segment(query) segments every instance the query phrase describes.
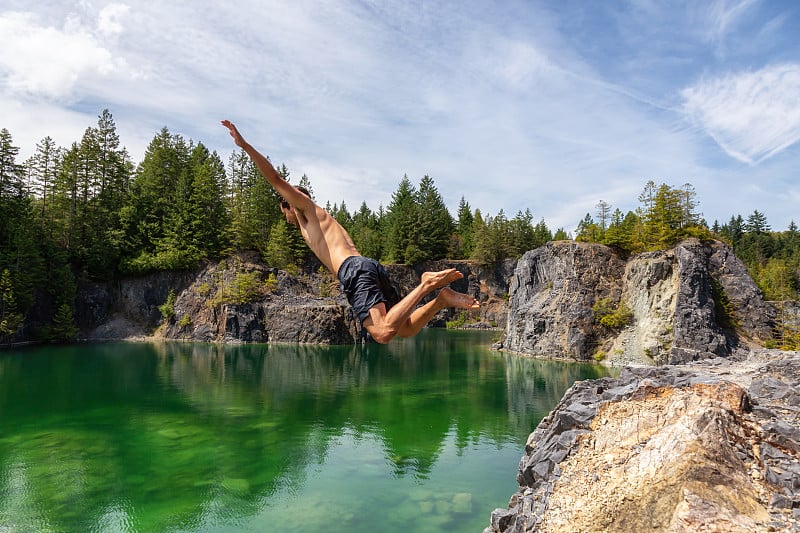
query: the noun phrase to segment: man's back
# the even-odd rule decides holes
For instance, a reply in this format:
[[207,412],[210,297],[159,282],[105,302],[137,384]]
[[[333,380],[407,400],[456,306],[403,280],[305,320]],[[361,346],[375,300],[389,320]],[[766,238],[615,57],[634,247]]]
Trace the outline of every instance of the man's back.
[[325,210],[309,199],[308,205],[301,208],[288,208],[293,210],[304,239],[312,251],[329,270],[336,276],[342,262],[349,256],[360,255],[347,231]]

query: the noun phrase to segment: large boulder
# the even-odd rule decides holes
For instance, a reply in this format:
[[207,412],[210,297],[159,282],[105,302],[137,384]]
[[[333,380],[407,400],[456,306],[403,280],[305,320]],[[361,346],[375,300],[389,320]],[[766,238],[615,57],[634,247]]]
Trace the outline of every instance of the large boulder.
[[621,283],[625,268],[625,258],[610,247],[597,244],[568,241],[554,241],[524,254],[517,264],[510,286],[510,297],[505,341],[502,348],[536,356],[565,357],[583,360],[590,358],[597,343],[592,308],[597,299],[606,298],[619,301],[622,288]]
[[690,365],[628,368],[617,378],[576,382],[530,436],[518,470],[519,492],[513,495],[507,508],[494,510],[487,532],[532,533],[683,531],[737,532],[800,531],[800,354],[761,350],[740,361],[721,359],[717,365],[706,360]]
[[[645,253],[628,258],[604,245],[566,241],[554,242],[525,254],[518,262],[512,281],[505,340],[502,348],[526,354],[587,360],[600,351],[614,363],[671,364],[728,355],[741,344],[754,340],[763,342],[771,336],[775,323],[775,308],[763,299],[743,264],[735,256],[730,247],[721,242],[688,239],[669,250]],[[608,300],[631,311],[631,321],[626,327],[615,329],[599,326],[592,308],[601,300]]]

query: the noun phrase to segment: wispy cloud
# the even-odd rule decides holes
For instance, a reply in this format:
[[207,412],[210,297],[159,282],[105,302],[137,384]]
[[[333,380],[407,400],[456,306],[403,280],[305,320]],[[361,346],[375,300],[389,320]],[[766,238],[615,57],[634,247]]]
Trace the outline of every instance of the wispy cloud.
[[784,64],[766,67],[757,71],[736,73],[704,80],[696,85],[683,90],[684,108],[689,117],[697,123],[731,156],[746,163],[755,164],[772,156],[800,140],[800,64]]
[[[800,52],[795,44],[796,14],[756,0],[705,2],[660,1],[547,3],[513,0],[495,3],[481,1],[241,0],[235,4],[202,0],[195,2],[5,0],[0,19],[0,117],[26,152],[47,134],[62,143],[76,141],[104,107],[114,114],[122,140],[137,161],[158,129],[164,125],[227,156],[234,149],[219,120],[227,117],[238,123],[254,145],[291,169],[293,177],[308,174],[319,200],[385,206],[404,173],[414,180],[431,174],[450,208],[462,197],[486,213],[532,209],[535,218],[570,230],[601,198],[624,210],[632,208],[646,179],[695,184],[701,201],[720,219],[749,199],[736,197],[737,205],[715,205],[719,178],[745,182],[757,171],[769,191],[769,176],[782,176],[797,158],[787,148],[798,139],[797,99]],[[737,45],[753,38],[760,43],[754,50]]]
[[728,36],[735,30],[737,24],[744,20],[750,8],[756,5],[761,0],[717,0],[707,3],[699,3],[700,9],[705,9],[705,36],[706,40],[720,47]]

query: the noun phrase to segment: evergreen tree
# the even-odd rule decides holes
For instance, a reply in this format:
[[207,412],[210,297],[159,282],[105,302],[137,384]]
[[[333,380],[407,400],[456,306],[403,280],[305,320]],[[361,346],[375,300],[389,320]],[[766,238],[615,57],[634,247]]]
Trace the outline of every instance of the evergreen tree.
[[190,199],[190,221],[192,232],[192,243],[194,247],[202,251],[203,257],[218,258],[229,246],[227,232],[229,217],[224,202],[226,178],[224,165],[216,152],[210,153],[204,145],[200,144],[194,149],[190,163],[193,177]]
[[265,262],[272,267],[283,269],[293,273],[297,273],[297,267],[295,263],[295,256],[292,247],[292,239],[290,235],[289,226],[285,220],[280,220],[271,228],[268,241],[264,249],[263,256]]
[[599,229],[591,216],[588,212],[584,218],[580,221],[576,230],[576,241],[581,242],[599,242]]
[[600,200],[596,205],[597,211],[597,215],[599,222],[600,238],[602,238],[610,222],[611,214],[611,205],[604,201],[605,200]]
[[310,180],[307,175],[304,174],[299,181],[298,186],[306,189],[309,193],[312,199],[314,198],[314,191],[312,186]]
[[417,231],[418,237],[417,244],[420,249],[420,257],[416,262],[423,260],[446,258],[451,236],[454,229],[453,219],[446,207],[433,179],[426,174],[420,181],[416,196],[417,210],[419,214],[419,227]]
[[380,259],[383,253],[383,239],[380,229],[380,222],[376,213],[371,212],[365,201],[361,203],[360,209],[352,216],[352,227],[351,236],[356,247],[362,255],[369,257]]
[[387,209],[387,238],[385,251],[390,261],[408,264],[415,264],[420,256],[419,248],[416,244],[419,240],[419,215],[416,200],[416,191],[410,180],[406,174],[401,181],[396,192],[392,196],[392,200]]
[[57,171],[51,205],[51,212],[50,221],[52,234],[59,246],[66,250],[70,249],[72,235],[78,208],[77,173],[77,157],[78,147],[77,143],[73,143],[70,148],[64,151]]
[[3,128],[0,132],[0,271],[9,270],[9,288],[12,284],[15,309],[23,318],[33,302],[35,288],[45,285],[45,277],[39,245],[42,239],[33,211],[32,198],[26,193],[23,180],[23,167],[15,161],[20,148],[13,145],[12,137],[7,130]]
[[696,200],[696,192],[694,188],[690,183],[685,183],[680,191],[681,217],[681,228],[687,228],[700,225],[700,219],[701,215],[696,210],[698,206],[698,202]]
[[485,223],[476,210],[475,219],[475,248],[473,252],[472,259],[483,265],[491,265],[511,255],[511,241],[508,221],[502,208],[495,217],[488,217]]
[[534,249],[543,246],[548,242],[554,240],[554,236],[547,226],[543,218],[535,225],[533,232],[533,241],[531,244],[529,249]]
[[78,333],[78,329],[75,325],[71,306],[65,303],[60,305],[54,317],[50,338],[55,341],[66,342],[74,341]]
[[283,218],[279,205],[279,196],[260,173],[252,161],[242,149],[233,153],[229,161],[228,170],[229,195],[228,202],[231,219],[231,239],[234,246],[239,249],[251,249],[263,251],[268,241],[271,228],[278,220]]
[[61,151],[51,137],[47,136],[37,144],[34,154],[27,163],[29,190],[36,200],[40,218],[49,228],[51,225],[52,200],[54,195],[55,184],[61,159]]
[[765,215],[756,210],[748,217],[743,229],[747,232],[760,234],[769,232],[771,229],[768,223]]
[[564,229],[565,228],[558,228],[554,234],[552,240],[566,240],[570,239],[570,237]]
[[538,241],[532,221],[533,216],[529,208],[525,212],[519,211],[513,220],[508,221],[508,235],[509,239],[508,250],[509,257],[519,258],[527,251],[536,248]]
[[127,199],[132,171],[132,167],[125,149],[121,148],[114,120],[110,112],[106,108],[98,118],[97,127],[89,129],[80,147],[88,166],[86,171],[92,195],[83,206],[86,238],[90,241],[87,246],[87,254],[85,265],[89,275],[94,278],[110,279],[116,271],[120,256],[122,228],[118,214]]
[[778,258],[772,257],[766,260],[764,266],[757,266],[750,270],[755,272],[754,278],[758,286],[762,291],[766,300],[776,301],[780,301],[797,299],[797,280],[795,274],[795,268],[790,265],[788,261]]
[[129,272],[144,272],[155,269],[183,268],[184,250],[171,250],[168,245],[178,237],[174,234],[167,237],[167,225],[171,218],[175,220],[174,211],[180,208],[189,191],[190,176],[188,170],[189,148],[180,135],[172,135],[165,126],[149,144],[143,160],[138,167],[133,181],[130,202],[132,208],[125,213],[127,252],[131,255],[123,260],[122,269]]
[[456,238],[451,245],[451,258],[456,259],[462,259],[470,256],[474,247],[473,224],[474,217],[470,206],[462,195],[459,203],[457,215],[456,232]]
[[607,245],[623,249],[625,249],[629,247],[631,243],[631,236],[629,231],[623,226],[624,216],[622,212],[618,208],[611,214],[609,226],[604,235],[602,242]]
[[11,134],[6,128],[0,129],[0,197],[7,199],[12,198],[18,198],[24,196],[23,167],[15,161],[19,152],[19,148],[13,145],[13,140]]
[[340,204],[342,205],[334,204],[332,208],[328,210],[329,214],[344,228],[349,232],[352,230],[353,224],[353,219],[344,201]]
[[0,275],[0,342],[4,343],[8,343],[17,332],[22,325],[23,321],[23,316],[18,310],[15,297],[10,273],[8,269],[4,269]]

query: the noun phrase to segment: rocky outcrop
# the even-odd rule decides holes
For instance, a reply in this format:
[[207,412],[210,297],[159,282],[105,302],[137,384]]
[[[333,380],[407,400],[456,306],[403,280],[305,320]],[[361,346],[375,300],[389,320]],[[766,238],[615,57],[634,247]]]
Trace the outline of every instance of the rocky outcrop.
[[[611,248],[599,244],[558,241],[528,252],[519,260],[511,284],[506,336],[501,348],[526,354],[587,360],[599,353],[614,363],[672,364],[729,355],[739,346],[752,340],[763,341],[771,337],[775,324],[775,308],[763,299],[744,266],[724,242],[687,239],[670,250],[646,253],[628,258]],[[597,321],[592,307],[603,299],[630,310],[631,322],[622,329],[603,327]]]
[[[321,270],[294,276],[264,264],[256,253],[241,253],[218,262],[209,263],[195,271],[175,273],[160,273],[110,284],[82,284],[78,292],[78,324],[87,340],[100,340],[143,337],[155,337],[213,342],[292,342],[322,344],[350,344],[362,340],[361,327],[344,296],[339,293],[338,283],[327,271]],[[391,264],[386,268],[401,295],[418,285],[422,272],[453,267],[464,273],[464,278],[451,285],[455,290],[469,293],[483,303],[480,313],[471,313],[467,324],[476,327],[494,327],[505,322],[509,281],[516,262],[510,260],[491,267],[481,267],[468,261],[435,261],[412,267]],[[442,327],[459,313],[444,309],[429,324]],[[172,293],[173,299],[169,315],[165,320],[162,310]]]
[[[611,363],[626,365],[620,377],[575,383],[557,406],[530,435],[518,471],[519,492],[512,496],[508,508],[494,511],[488,532],[714,531],[725,532],[800,531],[800,354],[755,348],[774,336],[776,322],[796,330],[800,324],[800,305],[796,302],[766,302],[734,252],[724,243],[689,239],[668,250],[627,257],[596,243],[555,242],[523,255],[512,278],[506,337],[501,348],[526,354],[586,359],[601,352]],[[594,314],[602,300],[628,312],[622,327],[603,326]]]
[[189,285],[194,276],[194,272],[160,272],[146,276],[126,279],[118,282],[102,283],[84,282],[78,283],[75,308],[75,321],[84,338],[91,340],[111,340],[146,336],[156,329],[163,317],[158,307],[166,301],[171,290],[175,290]]
[[530,436],[518,472],[520,491],[511,498],[508,508],[493,511],[488,532],[594,532],[689,531],[732,532],[800,531],[800,354],[761,350],[738,362],[730,358],[679,366],[626,368],[620,377],[575,383],[555,409],[538,426]]
[[625,259],[611,248],[602,245],[569,241],[557,241],[525,253],[518,262],[511,282],[509,309],[503,348],[532,355],[588,359],[597,343],[592,308],[595,302],[601,298],[620,299],[621,289],[620,281],[625,271]]

